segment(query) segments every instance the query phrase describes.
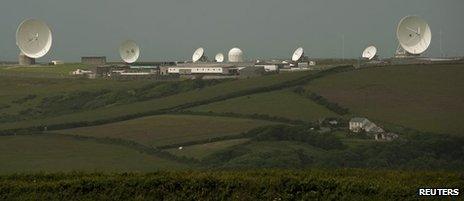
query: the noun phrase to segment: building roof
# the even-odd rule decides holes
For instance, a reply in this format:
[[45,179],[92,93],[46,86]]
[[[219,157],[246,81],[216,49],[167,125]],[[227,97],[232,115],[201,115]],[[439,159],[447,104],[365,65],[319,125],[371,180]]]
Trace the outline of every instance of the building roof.
[[191,63],[179,64],[176,66],[169,66],[172,68],[207,68],[228,68],[233,67],[235,66],[227,63],[203,63],[199,62],[197,63]]
[[353,118],[349,121],[351,122],[362,123],[370,120],[366,119],[368,118],[364,118],[356,117],[357,118]]

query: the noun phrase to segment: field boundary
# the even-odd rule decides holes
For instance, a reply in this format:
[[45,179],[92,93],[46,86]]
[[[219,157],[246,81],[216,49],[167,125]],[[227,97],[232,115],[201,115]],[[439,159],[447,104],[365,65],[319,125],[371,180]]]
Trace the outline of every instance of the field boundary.
[[244,114],[229,112],[220,113],[214,112],[205,112],[197,111],[185,110],[181,110],[183,111],[178,111],[167,114],[178,115],[191,115],[200,116],[221,117],[226,117],[242,119],[259,120],[272,122],[279,123],[290,124],[294,125],[307,124],[312,123],[308,121],[308,122],[300,120],[296,120],[283,117],[276,116],[272,116],[265,114]]
[[355,68],[351,65],[347,65],[343,66],[339,66],[323,71],[305,76],[300,78],[269,86],[256,88],[257,89],[244,90],[224,95],[214,97],[209,99],[192,102],[179,105],[158,110],[124,115],[107,119],[103,119],[94,121],[83,121],[49,125],[44,125],[21,128],[9,129],[0,131],[0,135],[10,135],[20,133],[37,132],[51,130],[58,130],[100,125],[134,119],[149,116],[165,114],[184,110],[190,108],[217,102],[248,95],[285,89],[296,86],[302,85],[316,79],[329,75],[344,72],[352,71]]
[[[109,137],[102,138],[86,136],[55,133],[44,132],[39,135],[45,135],[53,137],[59,137],[66,138],[78,141],[90,141],[102,144],[120,146],[133,150],[137,151],[140,153],[156,156],[165,159],[182,163],[192,165],[198,165],[199,161],[186,157],[180,157],[172,154],[168,152],[164,151],[157,147],[153,147],[144,145],[133,141],[119,138],[107,138]],[[21,134],[24,136],[29,136],[36,135],[38,134]]]

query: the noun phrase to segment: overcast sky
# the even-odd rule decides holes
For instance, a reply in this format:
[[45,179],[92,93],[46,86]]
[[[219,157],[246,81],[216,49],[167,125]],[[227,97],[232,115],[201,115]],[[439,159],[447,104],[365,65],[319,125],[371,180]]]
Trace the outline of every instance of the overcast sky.
[[377,46],[382,57],[391,57],[397,46],[395,32],[398,21],[405,15],[419,15],[429,22],[433,35],[432,43],[427,55],[440,56],[440,29],[443,34],[443,50],[449,56],[464,55],[464,0],[240,0],[18,0],[0,0],[0,60],[16,60],[19,51],[15,44],[15,34],[18,23],[27,18],[36,18],[44,20],[52,27],[54,39],[52,49],[42,60],[61,59],[68,61],[78,61],[81,56],[103,55],[112,60],[119,60],[117,49],[122,40],[132,39],[138,42],[142,49],[141,60],[177,60],[190,58],[195,48],[202,46],[211,59],[218,52],[227,53],[230,48],[237,46],[243,50],[247,58],[290,58],[293,50],[299,46],[303,46],[310,57],[342,57],[342,35],[345,36],[345,57],[358,57],[366,46],[373,44]]

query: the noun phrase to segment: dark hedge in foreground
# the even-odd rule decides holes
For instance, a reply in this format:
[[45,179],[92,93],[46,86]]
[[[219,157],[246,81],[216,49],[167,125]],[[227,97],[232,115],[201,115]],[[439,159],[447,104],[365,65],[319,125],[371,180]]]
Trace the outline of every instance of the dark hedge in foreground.
[[457,173],[431,172],[409,172],[344,169],[342,170],[308,170],[302,171],[280,170],[228,171],[182,172],[158,172],[146,174],[135,173],[119,174],[105,174],[95,173],[91,174],[75,173],[51,174],[21,174],[0,176],[0,200],[413,200],[418,199],[417,192],[419,188],[462,188],[464,184],[464,175]]

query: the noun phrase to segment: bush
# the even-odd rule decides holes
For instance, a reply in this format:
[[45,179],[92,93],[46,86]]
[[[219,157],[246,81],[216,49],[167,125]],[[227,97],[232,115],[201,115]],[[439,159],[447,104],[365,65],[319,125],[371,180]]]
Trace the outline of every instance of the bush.
[[327,150],[336,149],[341,149],[345,148],[342,142],[334,135],[330,133],[319,133],[316,131],[310,129],[309,126],[296,126],[278,125],[274,125],[276,126],[271,126],[255,129],[249,132],[246,136],[250,136],[253,140],[258,141],[296,141],[306,143],[312,146],[320,148]]
[[21,174],[1,176],[0,199],[5,200],[417,200],[417,189],[427,187],[442,187],[457,188],[464,186],[463,175],[456,173],[424,172],[402,172],[347,169],[331,170],[263,170],[236,171],[199,171],[177,172],[132,173],[107,174],[97,173],[87,174],[81,173],[37,174]]
[[305,97],[310,99],[315,102],[340,115],[345,115],[349,114],[349,110],[346,108],[341,107],[341,106],[336,103],[333,103],[328,100],[322,96],[313,92],[306,91],[305,89],[301,87],[298,87],[293,90],[293,91],[298,94]]

